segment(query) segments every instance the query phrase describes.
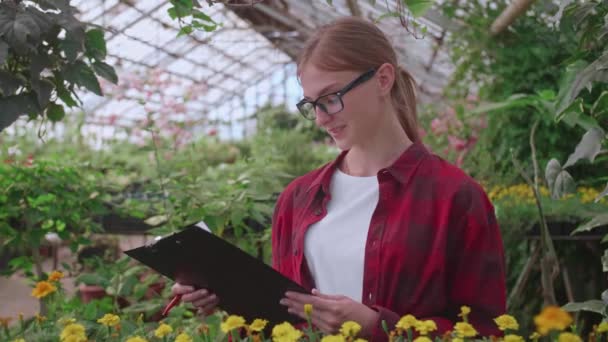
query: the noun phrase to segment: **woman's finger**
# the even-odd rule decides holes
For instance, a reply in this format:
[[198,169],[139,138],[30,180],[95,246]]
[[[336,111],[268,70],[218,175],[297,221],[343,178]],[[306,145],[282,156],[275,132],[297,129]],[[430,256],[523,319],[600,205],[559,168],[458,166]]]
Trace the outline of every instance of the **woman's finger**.
[[191,303],[196,307],[203,307],[208,306],[208,305],[213,303],[217,300],[217,296],[215,295],[210,295],[194,301]]
[[201,289],[190,293],[184,294],[182,297],[182,301],[187,302],[191,302],[199,300],[207,297],[211,294],[205,289]]

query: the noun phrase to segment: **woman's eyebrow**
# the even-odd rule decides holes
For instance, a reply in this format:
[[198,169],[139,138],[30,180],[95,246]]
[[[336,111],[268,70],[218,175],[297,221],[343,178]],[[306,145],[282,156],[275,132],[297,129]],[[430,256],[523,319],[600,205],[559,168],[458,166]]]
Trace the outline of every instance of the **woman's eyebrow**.
[[[340,84],[338,82],[334,82],[330,84],[321,89],[318,94],[315,98],[317,98],[319,97],[327,94],[329,89],[331,89],[335,87]],[[304,95],[304,98],[308,100],[312,100],[312,98],[308,96]]]

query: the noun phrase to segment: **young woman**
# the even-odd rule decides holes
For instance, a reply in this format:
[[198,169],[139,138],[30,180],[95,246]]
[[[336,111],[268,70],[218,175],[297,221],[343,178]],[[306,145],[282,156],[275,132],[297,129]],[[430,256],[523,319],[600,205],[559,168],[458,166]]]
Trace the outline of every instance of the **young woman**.
[[[482,188],[462,171],[429,152],[420,141],[417,127],[414,84],[412,77],[398,65],[396,53],[386,36],[374,25],[362,19],[348,17],[340,19],[317,30],[306,44],[298,61],[298,73],[305,97],[296,105],[302,115],[328,132],[342,152],[335,160],[293,181],[279,197],[273,218],[272,234],[273,268],[312,291],[312,296],[288,292],[281,302],[294,314],[304,317],[304,304],[313,304],[312,322],[325,333],[335,333],[344,321],[352,320],[362,324],[362,335],[373,341],[387,340],[380,322],[385,321],[390,328],[405,314],[436,321],[439,333],[452,329],[463,304],[470,307],[469,321],[481,335],[500,335],[492,319],[506,311],[506,292],[503,247],[493,208]],[[173,292],[185,294],[182,299],[191,302],[205,312],[212,311],[220,301],[214,294],[177,284]]]

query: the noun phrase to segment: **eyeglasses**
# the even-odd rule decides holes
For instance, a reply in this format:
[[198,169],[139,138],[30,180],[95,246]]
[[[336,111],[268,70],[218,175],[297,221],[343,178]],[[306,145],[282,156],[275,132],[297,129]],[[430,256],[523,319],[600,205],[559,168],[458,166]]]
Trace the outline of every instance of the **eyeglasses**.
[[297,108],[304,118],[311,120],[316,120],[316,108],[319,107],[324,112],[329,115],[335,114],[343,110],[344,106],[342,98],[346,93],[370,79],[375,75],[376,68],[372,68],[352,81],[339,91],[323,95],[312,101],[307,99],[303,99],[296,104]]

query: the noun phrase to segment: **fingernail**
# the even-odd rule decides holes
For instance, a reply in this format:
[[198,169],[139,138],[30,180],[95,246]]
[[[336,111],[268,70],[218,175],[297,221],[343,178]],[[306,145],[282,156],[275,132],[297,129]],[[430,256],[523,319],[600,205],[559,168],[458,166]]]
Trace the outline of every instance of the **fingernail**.
[[281,300],[280,301],[281,306],[282,305],[286,305],[286,301],[283,299]]

